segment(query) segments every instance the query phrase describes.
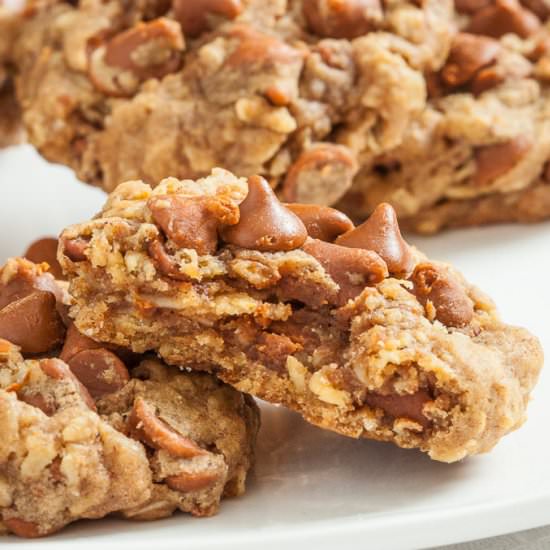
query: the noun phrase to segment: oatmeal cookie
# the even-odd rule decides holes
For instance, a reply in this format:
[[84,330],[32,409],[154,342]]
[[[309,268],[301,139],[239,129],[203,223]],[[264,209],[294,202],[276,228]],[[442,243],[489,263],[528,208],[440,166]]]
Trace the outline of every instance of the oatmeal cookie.
[[451,0],[344,0],[284,0],[158,1],[87,0],[79,2],[52,2],[28,15],[25,32],[15,47],[15,60],[19,69],[18,92],[31,142],[50,160],[71,165],[81,179],[111,190],[121,181],[136,177],[154,185],[166,176],[200,177],[221,164],[242,175],[262,174],[294,201],[336,202],[349,188],[362,162],[399,145],[410,122],[425,108],[427,96],[423,73],[436,71],[442,66],[454,33],[454,14]]
[[243,395],[206,373],[181,372],[154,359],[135,354],[118,346],[103,345],[81,334],[65,315],[67,298],[64,288],[46,271],[47,265],[37,265],[23,259],[12,259],[0,271],[0,425],[3,437],[0,443],[0,530],[24,537],[36,537],[50,534],[81,518],[96,519],[112,513],[135,520],[149,520],[167,517],[178,509],[200,517],[217,513],[222,497],[237,496],[244,492],[246,477],[252,463],[259,422],[258,410],[252,398]]
[[448,227],[504,221],[537,221],[550,215],[548,104],[550,65],[547,2],[534,0],[426,0],[278,0],[268,3],[257,0],[186,1],[144,0],[137,2],[87,0],[78,4],[49,0],[26,17],[26,31],[16,45],[14,57],[19,70],[18,93],[30,139],[47,158],[73,166],[80,178],[110,190],[121,181],[136,178],[153,185],[165,177],[193,178],[206,175],[214,166],[222,165],[241,175],[262,174],[286,201],[334,205],[359,221],[366,218],[380,201],[391,202],[406,227],[426,234]]
[[[477,2],[487,7],[474,12],[473,7],[460,22],[462,29],[453,39],[448,57],[439,72],[426,74],[430,99],[425,109],[409,126],[401,143],[396,147],[362,164],[352,189],[340,202],[338,206],[354,217],[361,218],[369,214],[380,200],[387,200],[395,206],[406,227],[424,233],[432,233],[446,227],[510,221],[533,222],[550,216],[550,181],[548,171],[550,152],[550,122],[549,53],[550,37],[538,18],[517,1]],[[486,26],[475,23],[487,14]]]
[[154,188],[138,180],[121,184],[109,197],[102,211],[92,221],[67,228],[61,235],[59,260],[69,280],[73,304],[69,312],[80,332],[98,341],[128,347],[138,354],[154,350],[166,363],[211,372],[240,390],[297,411],[309,422],[348,436],[372,438],[426,451],[433,459],[450,462],[491,449],[500,438],[523,423],[528,399],[543,362],[539,342],[525,330],[502,324],[491,301],[450,266],[429,260],[402,239],[393,208],[381,203],[367,221],[356,228],[345,214],[328,207],[281,203],[262,176],[240,179],[218,168],[202,181],[166,179]]

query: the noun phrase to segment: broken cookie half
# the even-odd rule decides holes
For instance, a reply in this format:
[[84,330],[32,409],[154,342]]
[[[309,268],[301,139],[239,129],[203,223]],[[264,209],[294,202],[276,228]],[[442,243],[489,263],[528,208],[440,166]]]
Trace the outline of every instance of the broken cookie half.
[[0,271],[0,376],[0,531],[31,538],[51,534],[79,518],[95,519],[114,513],[130,519],[150,520],[168,516],[178,509],[196,516],[206,516],[217,513],[222,496],[237,496],[244,492],[247,473],[252,464],[255,441],[259,425],[259,412],[252,399],[236,391],[207,373],[179,372],[155,359],[136,355],[116,346],[104,346],[84,336],[70,323],[65,331],[62,286],[39,265],[20,259],[11,260]]
[[357,227],[343,214],[331,208],[280,203],[263,177],[240,179],[218,168],[209,177],[198,181],[166,179],[154,189],[138,180],[122,184],[110,195],[102,211],[89,222],[67,228],[61,236],[59,260],[70,282],[71,314],[80,332],[105,344],[129,347],[136,353],[155,351],[168,364],[209,371],[242,391],[298,411],[308,422],[345,435],[391,441],[404,448],[419,448],[437,460],[449,462],[490,450],[501,437],[523,424],[528,399],[543,362],[540,343],[525,330],[502,324],[491,301],[448,265],[430,261],[403,240],[393,209],[382,203],[365,223]]

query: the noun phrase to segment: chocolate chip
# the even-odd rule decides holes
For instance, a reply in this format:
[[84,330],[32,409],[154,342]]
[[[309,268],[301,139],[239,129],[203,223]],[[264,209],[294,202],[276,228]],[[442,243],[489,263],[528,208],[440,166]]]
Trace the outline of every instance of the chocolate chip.
[[497,38],[509,33],[516,34],[523,38],[527,38],[538,30],[541,25],[540,20],[530,11],[522,7],[517,0],[494,0],[494,2],[479,10],[475,13],[466,29],[467,32],[475,34],[481,34]]
[[56,308],[56,300],[54,295],[48,292],[40,291],[34,291],[33,293],[4,307],[0,312],[0,337],[5,339],[21,347],[22,354],[35,354],[48,352],[61,343],[65,330],[64,326]]
[[355,175],[358,169],[358,164],[353,153],[346,147],[339,145],[322,143],[314,146],[303,152],[289,169],[283,185],[282,195],[286,201],[291,202],[310,203],[328,205],[333,204],[344,195],[351,186]]
[[62,250],[65,256],[74,262],[79,262],[87,260],[86,251],[89,245],[89,241],[85,239],[79,237],[74,239],[64,239],[62,242]]
[[346,215],[338,210],[325,206],[306,204],[291,203],[284,205],[290,210],[299,217],[304,224],[310,237],[328,242],[332,242],[340,235],[353,229],[354,225]]
[[356,297],[363,291],[365,287],[382,281],[389,273],[385,262],[376,252],[359,248],[350,248],[309,238],[303,246],[303,250],[318,260],[330,276],[339,286],[340,290],[336,300],[336,305],[344,305],[348,300]]
[[364,402],[371,407],[379,408],[389,415],[394,418],[408,418],[420,424],[425,428],[429,426],[429,422],[423,413],[423,406],[432,399],[428,392],[424,390],[420,390],[413,394],[400,395],[394,394],[383,395],[378,393],[368,393],[365,397]]
[[239,219],[239,211],[237,206],[229,201],[225,202],[215,197],[197,196],[164,195],[151,197],[148,202],[148,207],[151,211],[154,221],[178,247],[194,249],[201,255],[212,254],[216,252],[218,240],[218,228],[223,224],[235,224]]
[[435,318],[448,327],[463,327],[470,323],[474,314],[474,307],[462,284],[447,270],[438,265],[426,262],[418,265],[411,277],[414,286],[413,292],[419,301],[427,308],[430,303],[435,310]]
[[240,206],[240,221],[235,225],[223,228],[220,234],[226,243],[242,247],[266,252],[287,251],[299,248],[305,241],[307,237],[307,230],[300,218],[283,205],[277,198],[266,180],[259,176],[252,176],[248,181],[248,194]]
[[465,33],[460,33],[455,36],[453,41],[449,57],[441,72],[441,76],[443,81],[447,86],[452,88],[464,85],[472,79],[480,69],[494,63],[501,49],[500,45],[496,40],[486,37]]
[[401,235],[395,211],[392,206],[386,203],[381,203],[374,211],[367,221],[354,229],[338,237],[336,244],[347,247],[358,248],[375,251],[386,263],[390,273],[394,275],[404,275],[409,273],[414,266],[414,259],[410,248]]
[[520,135],[518,137],[502,143],[480,147],[474,153],[477,169],[473,177],[473,184],[479,186],[485,186],[489,184],[512,169],[528,153],[532,146],[532,142],[528,137]]
[[86,388],[94,399],[98,399],[123,388],[130,378],[127,368],[121,360],[112,352],[106,349],[89,349],[78,352],[68,361],[68,365],[73,373]]
[[208,22],[209,16],[215,15],[224,17],[228,19],[233,19],[239,15],[242,11],[243,7],[241,0],[173,0],[173,6],[174,18],[179,22],[185,34],[194,37],[198,36],[209,28]]
[[49,272],[53,275],[55,279],[62,280],[64,277],[62,269],[57,259],[58,240],[55,238],[43,238],[32,243],[28,248],[24,255],[25,258],[32,262],[37,264],[46,263],[49,265]]
[[374,23],[382,14],[382,6],[380,0],[303,0],[303,13],[309,27],[315,34],[323,37],[353,39],[363,35],[374,29]]

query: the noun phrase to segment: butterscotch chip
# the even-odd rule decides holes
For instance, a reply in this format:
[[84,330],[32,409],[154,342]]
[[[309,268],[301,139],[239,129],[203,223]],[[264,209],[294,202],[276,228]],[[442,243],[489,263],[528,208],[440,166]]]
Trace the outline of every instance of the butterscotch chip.
[[304,244],[303,249],[317,259],[339,286],[338,303],[343,304],[359,295],[367,286],[373,285],[383,280],[388,274],[388,268],[383,259],[375,251],[358,248],[351,248],[337,244],[333,244],[311,239]]
[[471,14],[491,4],[492,0],[454,0],[455,7],[458,12]]
[[41,360],[40,365],[42,372],[51,378],[58,381],[66,381],[70,382],[78,393],[83,403],[91,410],[95,411],[96,409],[95,403],[88,390],[78,379],[64,362],[58,359],[52,358]]
[[401,235],[395,211],[389,204],[384,204],[378,206],[368,220],[359,226],[340,236],[336,239],[336,244],[346,247],[361,248],[374,251],[385,261],[390,273],[396,275],[409,274],[414,265],[414,259],[410,248]]
[[245,199],[239,206],[240,216],[238,223],[222,229],[221,236],[225,242],[246,248],[255,249],[263,251],[286,251],[298,248],[304,243],[307,237],[307,230],[299,217],[279,202],[266,180],[257,175],[248,179],[248,193]]
[[425,390],[421,390],[413,394],[397,395],[366,394],[365,403],[372,407],[381,409],[392,416],[398,418],[406,418],[414,421],[425,427],[429,426],[429,422],[423,411],[424,406],[433,400],[431,396]]
[[101,344],[96,342],[82,334],[74,325],[75,324],[71,322],[68,327],[66,332],[64,344],[59,356],[62,361],[68,364],[74,356],[83,351],[101,348]]
[[88,245],[88,240],[80,238],[76,239],[66,240],[61,243],[63,247],[65,255],[71,259],[74,262],[84,261],[86,258],[86,252]]
[[40,531],[39,526],[35,523],[27,521],[15,517],[2,520],[11,533],[24,538],[38,538],[44,536],[50,533],[44,533]]
[[218,229],[221,224],[236,224],[239,219],[239,211],[236,206],[225,205],[215,198],[205,197],[182,197],[174,195],[152,197],[147,204],[155,220],[171,240],[179,247],[196,249],[201,255],[214,253],[217,247],[218,235]]

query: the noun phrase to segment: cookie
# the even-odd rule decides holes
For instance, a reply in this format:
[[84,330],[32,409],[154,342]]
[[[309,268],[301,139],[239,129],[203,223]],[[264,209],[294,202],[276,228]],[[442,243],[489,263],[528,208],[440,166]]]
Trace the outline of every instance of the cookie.
[[234,390],[209,374],[184,372],[168,367],[154,358],[138,355],[119,347],[100,344],[83,335],[61,314],[66,296],[62,288],[43,267],[19,258],[9,261],[0,271],[0,425],[2,432],[0,447],[0,531],[30,538],[48,535],[79,519],[96,519],[112,514],[136,520],[150,520],[166,517],[179,510],[198,516],[210,516],[218,511],[222,497],[237,496],[244,492],[247,473],[252,465],[255,441],[259,425],[259,411],[252,399]]
[[450,0],[409,1],[405,0],[349,0],[337,3],[324,0],[278,0],[267,3],[259,0],[187,1],[142,1],[132,3],[94,0],[83,3],[55,2],[28,17],[25,31],[15,48],[15,61],[19,69],[18,90],[30,139],[47,158],[73,167],[81,179],[111,190],[121,181],[138,177],[153,185],[166,176],[195,177],[207,175],[213,167],[222,165],[243,176],[260,173],[280,188],[288,201],[334,203],[347,192],[364,160],[399,145],[409,124],[426,107],[426,84],[422,73],[436,71],[445,59],[454,31],[454,14]]
[[343,213],[327,207],[281,203],[262,176],[240,179],[218,168],[208,177],[199,181],[166,179],[154,188],[139,181],[124,182],[109,197],[102,211],[91,221],[67,228],[61,235],[59,259],[68,279],[73,304],[69,312],[80,331],[98,341],[128,347],[139,353],[154,351],[168,363],[212,372],[241,391],[297,411],[310,423],[348,436],[372,438],[427,452],[432,459],[449,462],[490,450],[500,438],[523,423],[528,399],[542,365],[541,344],[525,330],[502,323],[492,302],[449,265],[431,261],[403,240],[392,206],[381,203],[367,221],[356,227]]
[[365,163],[356,177],[353,188],[338,205],[353,217],[361,218],[369,214],[379,200],[387,200],[395,206],[407,228],[424,233],[432,233],[446,227],[468,226],[507,221],[536,222],[550,215],[550,191],[548,175],[550,112],[547,65],[546,32],[542,28],[523,38],[510,34],[498,37],[472,33],[467,23],[464,30],[454,37],[448,59],[438,72],[427,75],[431,99],[423,112],[410,126],[399,146]]

